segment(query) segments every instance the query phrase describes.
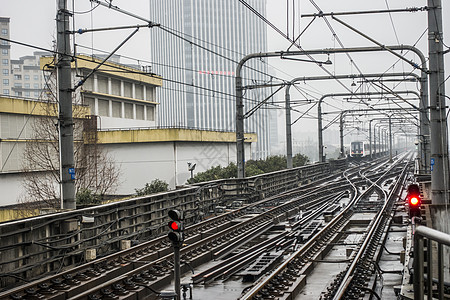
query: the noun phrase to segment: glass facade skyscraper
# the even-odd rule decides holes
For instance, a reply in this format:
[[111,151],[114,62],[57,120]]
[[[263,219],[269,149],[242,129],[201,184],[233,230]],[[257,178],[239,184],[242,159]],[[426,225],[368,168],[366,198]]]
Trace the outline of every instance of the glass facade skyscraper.
[[[263,21],[237,1],[209,0],[150,0],[150,18],[153,22],[161,24],[161,28],[154,28],[150,31],[153,71],[164,78],[163,87],[158,90],[157,100],[161,103],[159,109],[159,121],[161,126],[178,126],[191,128],[226,131],[235,131],[235,79],[234,75],[237,64],[245,55],[267,51],[266,25]],[[245,132],[256,132],[259,140],[253,147],[253,158],[265,158],[269,153],[269,117],[268,110],[264,106],[246,120]],[[247,62],[243,71],[243,85],[252,85],[270,81],[267,64],[262,60],[254,59]],[[244,94],[246,112],[269,95],[268,89],[248,89]],[[251,0],[247,2],[265,16],[266,0]]]

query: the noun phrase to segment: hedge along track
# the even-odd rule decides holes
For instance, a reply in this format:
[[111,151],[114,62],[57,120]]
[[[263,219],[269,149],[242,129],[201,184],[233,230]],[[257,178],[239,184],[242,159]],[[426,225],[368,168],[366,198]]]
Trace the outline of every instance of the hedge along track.
[[[94,286],[109,287],[109,290],[121,294],[125,293],[118,286],[134,290],[137,286],[131,284],[133,277],[136,283],[142,283],[141,279],[147,282],[156,282],[155,286],[159,286],[171,279],[171,246],[166,236],[146,242],[131,248],[82,265],[49,277],[43,278],[0,294],[0,299],[67,299]],[[274,196],[268,198],[188,227],[185,232],[187,246],[182,249],[183,258],[190,261],[197,260],[200,264],[202,260],[196,258],[215,247],[221,247],[229,241],[236,239],[239,234],[248,230],[252,227],[268,226],[273,223],[273,219],[282,219],[291,214],[319,205],[324,198],[316,199],[334,193],[348,189],[343,185],[343,180],[335,179],[339,176],[330,176],[321,180],[323,182],[327,180],[331,181],[325,190],[319,188],[313,184]],[[235,224],[237,220],[253,210],[257,210],[260,214],[246,221]],[[111,279],[120,277],[125,284],[107,284]],[[103,297],[112,297],[113,293],[108,293],[108,288],[103,288]],[[131,277],[127,275],[122,279],[122,275],[128,272],[132,272]],[[280,206],[271,208],[275,204]]]
[[[239,299],[293,299],[299,294],[305,283],[307,275],[311,272],[314,267],[314,261],[319,260],[329,251],[333,242],[339,239],[340,232],[347,226],[351,217],[354,213],[354,206],[369,196],[376,190],[381,194],[386,194],[380,191],[380,187],[373,182],[363,193],[359,193],[357,186],[352,183],[354,191],[354,197],[342,212],[334,218],[319,232],[299,249],[288,259],[269,274],[244,292]],[[394,165],[384,173],[378,176],[380,181],[389,176]],[[384,204],[383,211],[378,213],[378,216],[384,216],[388,206]],[[364,177],[364,181],[370,181],[369,177]],[[335,292],[330,290],[329,294],[334,296]],[[360,262],[356,261],[353,265],[359,265]],[[366,245],[365,249],[369,249]],[[339,287],[339,284],[334,285]],[[369,170],[370,167],[365,170]]]

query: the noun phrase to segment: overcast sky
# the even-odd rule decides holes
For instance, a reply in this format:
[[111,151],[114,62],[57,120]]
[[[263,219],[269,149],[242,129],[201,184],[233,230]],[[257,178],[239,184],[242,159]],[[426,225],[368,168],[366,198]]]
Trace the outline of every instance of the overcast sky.
[[[308,0],[268,0],[267,18],[285,33],[289,32],[290,37],[297,36],[313,18],[300,18],[300,14],[317,13],[319,8],[325,12],[357,11],[394,9],[426,6],[427,2],[423,0],[373,0],[369,1],[357,0],[316,0],[312,2]],[[340,18],[384,45],[415,45],[427,55],[427,22],[427,12],[408,13],[400,13],[344,16]],[[55,32],[56,0],[0,0],[0,16],[11,18],[11,39],[48,49],[52,48]],[[341,44],[345,47],[358,47],[375,46],[373,43],[346,28],[334,20],[328,18],[331,30],[323,18],[316,18],[300,38],[300,44],[305,49],[340,48]],[[370,54],[331,55],[332,65],[325,67],[332,74],[367,73],[400,72],[412,72],[410,65],[387,53]],[[100,6],[91,13],[82,13],[89,11],[94,5],[88,0],[68,0],[70,9],[75,2],[75,28],[93,28],[126,25],[143,24],[138,20]],[[289,61],[282,61],[277,58],[269,59],[269,63],[275,70],[278,77],[288,80],[301,76],[328,75],[315,64]],[[130,30],[76,35],[77,44],[107,51],[111,51],[130,34]],[[141,61],[151,61],[149,50],[150,41],[148,31],[157,29],[143,28],[125,45],[117,53]],[[347,90],[336,82],[305,82],[301,93],[294,92],[293,98],[316,98],[325,93],[340,93]],[[149,0],[114,0],[112,4],[145,18],[149,17]],[[289,46],[287,41],[272,29],[268,29],[269,51],[286,51]],[[450,4],[443,0],[444,40],[450,44],[449,29],[445,21],[450,19]],[[34,49],[12,44],[12,59],[32,53]],[[418,62],[417,57],[410,53],[403,53],[408,59]],[[78,48],[79,52],[90,53],[88,49]],[[319,56],[315,59],[327,60],[327,56]],[[446,77],[450,74],[450,69],[446,65]],[[291,6],[287,14],[287,2]],[[410,85],[405,84],[404,88],[409,89]],[[294,113],[293,120],[299,115]],[[308,107],[299,107],[300,111]],[[351,81],[344,84],[350,86]],[[295,10],[291,9],[294,2]],[[331,105],[328,110],[334,110]],[[296,23],[291,22],[295,17]],[[298,126],[298,130],[305,129]],[[447,83],[447,94],[449,88]]]

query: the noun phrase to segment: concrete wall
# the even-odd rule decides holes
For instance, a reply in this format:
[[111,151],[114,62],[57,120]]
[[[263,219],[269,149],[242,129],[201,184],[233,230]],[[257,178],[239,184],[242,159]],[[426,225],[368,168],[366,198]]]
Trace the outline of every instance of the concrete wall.
[[0,199],[0,206],[10,205],[13,204],[17,204],[17,200],[21,194],[23,190],[21,184],[22,176],[18,173],[0,173],[0,192],[1,190]]
[[[121,170],[121,179],[116,191],[117,194],[134,194],[136,188],[142,188],[148,183],[157,178],[166,181],[172,190],[177,186],[185,184],[190,177],[187,164],[188,162],[197,164],[193,175],[199,172],[203,172],[213,166],[221,165],[225,166],[232,162],[236,162],[236,144],[229,142],[160,142],[142,143],[110,144],[101,145],[113,158],[117,163]],[[17,203],[17,199],[23,191],[21,184],[22,176],[18,173],[0,173],[0,206],[11,205]],[[246,157],[250,157],[251,149],[250,143],[245,144]],[[40,176],[37,172],[36,176]]]
[[116,118],[103,116],[99,116],[98,119],[98,123],[97,125],[99,130],[106,129],[130,128],[140,128],[138,127],[144,128],[153,127],[157,126],[155,121],[140,120],[134,119]]
[[[172,189],[178,186],[185,184],[190,177],[190,173],[188,170],[188,162],[196,164],[194,174],[201,172],[218,165],[225,166],[232,162],[236,162],[236,148],[235,143],[181,142],[162,142],[158,143],[111,144],[101,146],[112,155],[122,171],[122,181],[117,190],[117,194],[129,194],[134,193],[136,188],[142,188],[145,184],[157,178],[166,181]],[[249,157],[251,152],[251,148],[250,144],[245,144],[246,156]]]

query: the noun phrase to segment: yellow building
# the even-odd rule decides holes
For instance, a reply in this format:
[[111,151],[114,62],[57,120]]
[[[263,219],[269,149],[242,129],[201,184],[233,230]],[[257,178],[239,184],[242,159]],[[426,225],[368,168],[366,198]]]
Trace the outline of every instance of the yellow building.
[[[88,116],[92,120],[96,120],[94,127],[98,147],[107,151],[121,171],[120,182],[117,187],[117,194],[133,194],[137,188],[142,188],[145,184],[157,178],[168,182],[171,188],[184,184],[191,175],[187,164],[196,165],[194,173],[201,172],[218,165],[224,166],[236,161],[236,137],[234,132],[206,131],[182,128],[157,128],[159,102],[155,98],[157,88],[162,86],[162,78],[152,74],[144,74],[135,68],[108,62],[90,77],[85,82],[75,93],[74,101],[78,104],[76,117],[83,118]],[[6,97],[0,97],[0,187],[3,195],[0,201],[0,206],[15,204],[19,195],[24,192],[21,186],[22,174],[21,163],[26,142],[33,138],[33,124],[36,119],[50,116],[47,112],[52,111],[56,121],[57,109],[54,104],[36,99],[26,99]],[[98,65],[100,60],[83,56],[73,63],[73,86]],[[246,134],[246,158],[251,156],[251,144],[257,141],[256,134]],[[41,59],[41,68],[49,72],[53,70],[52,66],[53,58],[45,57]],[[36,176],[47,170],[36,170]],[[85,140],[88,144],[93,141]]]

